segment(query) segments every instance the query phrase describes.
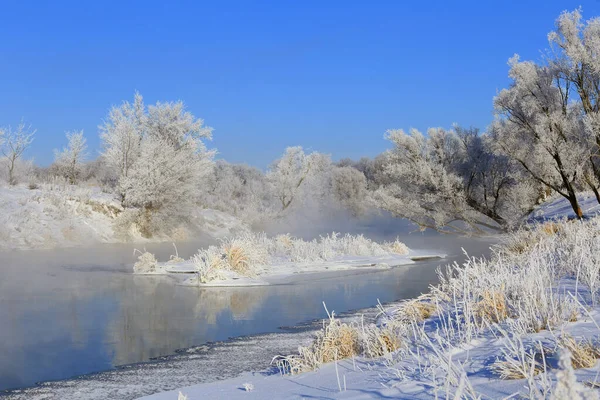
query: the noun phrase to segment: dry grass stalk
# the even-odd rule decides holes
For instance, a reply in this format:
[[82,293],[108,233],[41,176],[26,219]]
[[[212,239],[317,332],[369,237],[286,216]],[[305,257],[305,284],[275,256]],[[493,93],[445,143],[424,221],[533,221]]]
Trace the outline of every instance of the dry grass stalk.
[[502,360],[498,360],[491,365],[491,370],[504,380],[519,380],[528,378],[530,375],[535,376],[544,371],[543,366],[535,360],[535,356],[527,354],[525,364],[520,360],[509,358]]
[[554,222],[547,222],[541,226],[541,230],[548,235],[552,235],[556,234],[560,232],[560,225]]
[[288,373],[295,374],[309,371],[317,369],[321,364],[344,359],[359,355],[361,350],[359,329],[354,325],[344,323],[335,318],[334,313],[328,314],[329,318],[327,322],[324,322],[323,330],[319,331],[315,339],[311,345],[307,347],[300,346],[297,355],[283,356],[274,357],[273,361],[283,373]]
[[249,273],[250,267],[249,259],[243,248],[233,245],[228,245],[230,246],[225,246],[224,250],[228,263],[232,270],[244,275],[246,275]]
[[428,318],[432,316],[436,309],[436,307],[433,303],[426,302],[419,298],[412,300],[402,303],[395,312],[394,316],[397,321],[406,322],[421,322]]
[[558,342],[559,347],[564,348],[569,350],[571,354],[571,362],[574,369],[587,368],[593,367],[596,363],[598,358],[600,358],[600,349],[597,349],[590,340],[582,340],[578,341],[570,335],[563,335]]
[[477,318],[483,321],[487,321],[495,323],[502,321],[508,317],[508,308],[504,292],[502,290],[496,291],[485,290],[482,295],[482,299],[476,303],[474,312]]

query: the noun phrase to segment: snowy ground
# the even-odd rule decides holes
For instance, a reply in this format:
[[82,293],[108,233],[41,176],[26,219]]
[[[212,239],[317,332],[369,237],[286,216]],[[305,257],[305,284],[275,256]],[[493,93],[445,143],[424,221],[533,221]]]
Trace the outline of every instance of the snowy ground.
[[[540,222],[564,218],[575,219],[575,215],[570,204],[567,199],[559,195],[555,195],[536,208],[531,214],[529,218],[529,222]],[[600,212],[600,206],[592,192],[587,192],[578,195],[579,204],[585,216],[594,216]]]
[[[124,238],[113,230],[113,224],[122,207],[113,195],[105,193],[94,187],[89,188],[64,185],[45,185],[40,188],[31,190],[23,186],[7,188],[0,186],[0,250],[13,249],[43,249],[130,241],[135,242],[149,242],[136,232]],[[188,236],[200,231],[216,238],[239,231],[246,230],[245,226],[233,217],[219,211],[199,209],[196,215],[192,216],[187,231]],[[150,241],[170,241],[168,237],[155,237]]]
[[[446,398],[444,383],[434,383],[435,375],[432,366],[423,366],[423,370],[419,370],[419,366],[411,356],[405,361],[396,364],[385,359],[369,360],[362,358],[350,359],[325,365],[317,371],[296,375],[285,375],[258,373],[245,373],[235,378],[182,388],[175,390],[143,397],[147,400],[177,400],[179,392],[185,394],[189,400],[206,399],[265,399],[270,398],[305,399],[419,399]],[[473,340],[452,353],[452,360],[457,365],[462,365],[474,390],[485,394],[483,398],[503,399],[508,398],[519,398],[516,393],[522,392],[527,383],[526,379],[500,380],[490,370],[491,365],[498,357],[502,357],[507,339],[491,336],[485,338]],[[599,332],[597,325],[600,321],[600,313],[596,312],[581,321],[566,325],[562,331],[580,337],[595,337]],[[575,373],[579,382],[599,382],[600,365],[596,364],[593,368],[578,369]],[[551,333],[547,331],[527,337],[529,342],[550,343]],[[558,368],[558,357],[551,354],[548,358],[548,363]],[[550,380],[556,380],[556,372],[550,372]],[[249,392],[245,388],[249,383],[252,388]],[[457,398],[471,398],[465,395]]]

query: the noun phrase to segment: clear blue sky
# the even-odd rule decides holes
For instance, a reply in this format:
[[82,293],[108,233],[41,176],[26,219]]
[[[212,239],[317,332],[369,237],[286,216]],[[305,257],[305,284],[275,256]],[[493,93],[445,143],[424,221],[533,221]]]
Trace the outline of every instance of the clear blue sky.
[[388,147],[382,133],[390,128],[450,126],[453,122],[485,128],[492,119],[492,96],[508,84],[506,60],[516,52],[526,59],[540,59],[540,50],[547,47],[547,35],[560,11],[582,6],[585,19],[600,15],[600,1],[348,1],[158,1],[2,1],[0,10],[0,125],[16,124],[23,117],[39,131],[28,155],[43,165],[52,162],[52,149],[64,146],[64,131],[83,128],[94,156],[99,151],[98,127],[111,105],[132,99],[135,90],[141,91],[147,103],[182,99],[190,111],[215,129],[211,147],[217,147],[220,157],[232,162],[244,162],[263,168],[289,145],[301,145],[306,148],[332,154],[332,158],[374,156]]

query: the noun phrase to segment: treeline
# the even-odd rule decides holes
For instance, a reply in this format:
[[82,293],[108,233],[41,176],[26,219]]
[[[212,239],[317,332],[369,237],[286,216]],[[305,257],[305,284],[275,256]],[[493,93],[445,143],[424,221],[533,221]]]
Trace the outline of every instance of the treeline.
[[553,192],[567,198],[578,218],[584,216],[576,196],[579,191],[592,191],[600,201],[600,19],[582,21],[580,9],[559,15],[555,30],[548,35],[550,47],[541,62],[521,61],[516,55],[509,60],[510,87],[499,92],[493,101],[496,116],[486,132],[455,126],[450,129],[430,128],[425,135],[417,131],[390,130],[385,134],[393,148],[372,159],[332,161],[328,155],[316,152],[306,154],[301,147],[291,147],[264,172],[256,168],[214,160],[215,151],[205,147],[213,131],[186,109],[181,101],[146,105],[137,92],[133,100],[112,108],[100,130],[102,149],[100,156],[89,162],[84,132],[67,133],[67,147],[55,153],[55,162],[47,169],[22,160],[23,153],[32,142],[35,131],[25,124],[0,130],[4,179],[8,184],[27,183],[34,188],[37,182],[51,179],[63,179],[70,184],[93,183],[117,195],[125,210],[118,219],[123,228],[135,225],[144,233],[167,232],[185,222],[195,207],[210,207],[230,213],[251,224],[287,217],[308,210],[318,215],[336,212],[359,216],[372,209],[381,209],[411,221],[421,227],[448,233],[467,233],[510,229],[519,225],[537,204]]

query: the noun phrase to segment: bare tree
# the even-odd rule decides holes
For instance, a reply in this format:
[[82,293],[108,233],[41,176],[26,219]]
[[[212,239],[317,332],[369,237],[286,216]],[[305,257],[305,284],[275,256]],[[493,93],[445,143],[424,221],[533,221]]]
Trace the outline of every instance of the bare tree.
[[1,150],[7,161],[8,177],[8,184],[13,185],[17,184],[15,177],[15,169],[17,162],[32,142],[36,131],[29,125],[27,125],[22,121],[14,131],[11,127],[4,129],[0,129],[2,132]]
[[68,142],[67,146],[61,151],[55,150],[55,167],[58,173],[68,179],[70,184],[76,184],[80,176],[83,167],[83,163],[88,154],[86,153],[87,147],[86,140],[83,135],[83,131],[74,131],[72,132],[67,132],[66,135]]

